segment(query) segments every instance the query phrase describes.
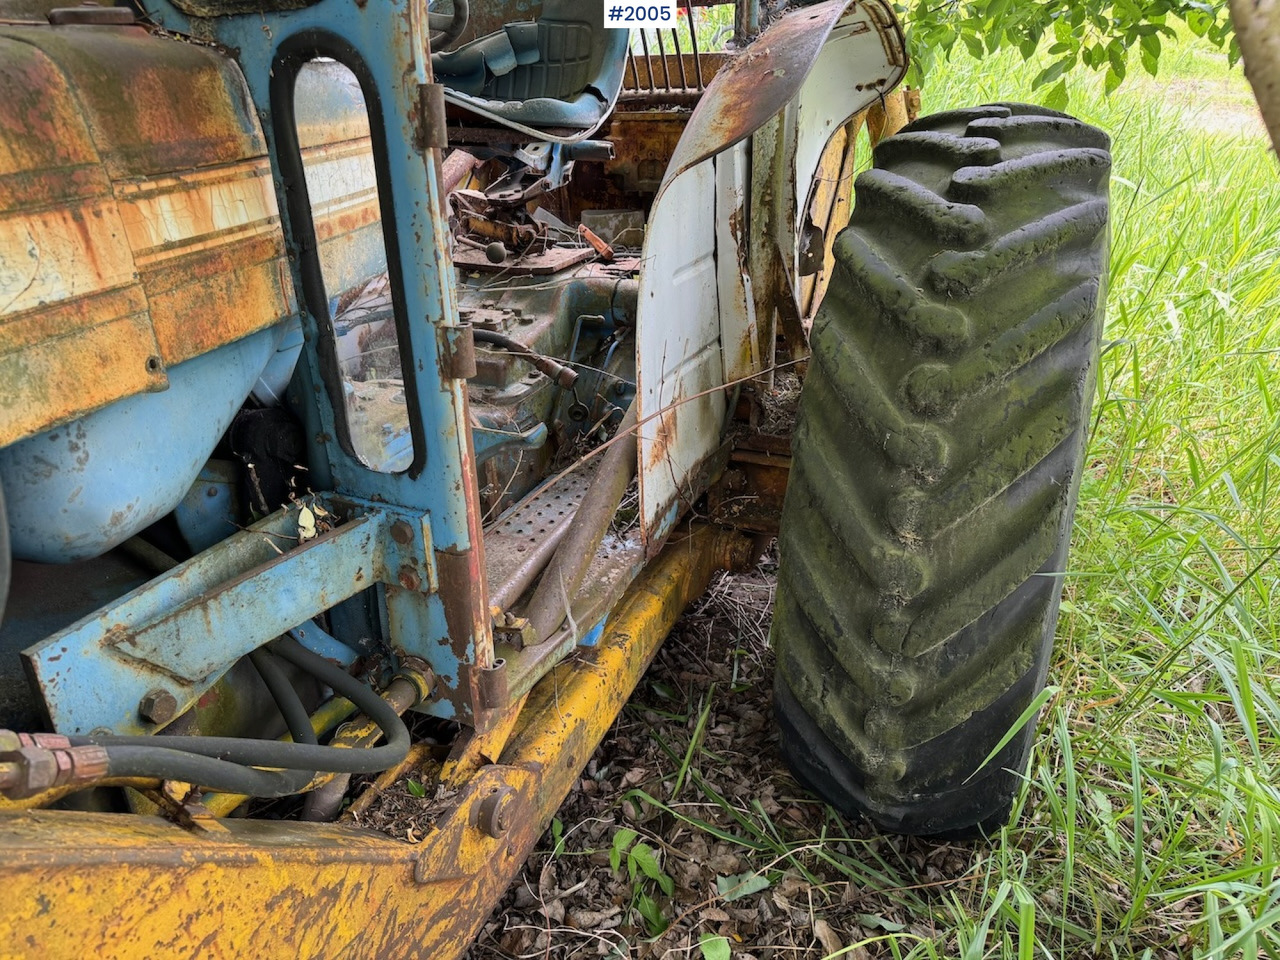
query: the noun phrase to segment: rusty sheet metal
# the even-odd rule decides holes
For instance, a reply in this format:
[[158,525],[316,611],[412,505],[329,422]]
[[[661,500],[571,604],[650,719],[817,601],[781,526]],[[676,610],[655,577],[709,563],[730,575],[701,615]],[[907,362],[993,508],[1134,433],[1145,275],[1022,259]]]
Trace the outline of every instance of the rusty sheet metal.
[[858,139],[866,117],[865,111],[856,116],[831,139],[820,160],[807,213],[807,223],[801,230],[812,229],[814,268],[804,272],[800,284],[800,316],[809,323],[822,300],[830,280],[833,264],[833,249],[836,238],[847,224],[852,210],[853,186]]
[[497,611],[506,611],[534,581],[562,539],[572,518],[594,475],[598,460],[592,460],[582,469],[561,478],[505,515],[484,532],[490,603]]
[[8,25],[0,29],[0,275],[0,376],[8,388],[0,402],[0,446],[142,391],[166,387],[165,369],[274,324],[295,312],[265,145],[235,64],[207,48],[154,37],[142,29]]
[[703,492],[697,469],[710,462],[722,432],[724,383],[765,372],[773,359],[779,315],[794,358],[805,355],[806,340],[796,303],[799,198],[807,198],[824,146],[849,117],[894,84],[906,67],[900,32],[891,10],[878,0],[832,0],[788,13],[719,73],[686,126],[652,210],[644,254],[648,268],[641,281],[637,362],[641,421],[640,491],[646,550],[655,551],[677,519]]
[[730,454],[728,467],[720,479],[708,492],[708,504],[712,519],[720,524],[749,532],[777,536],[779,529],[779,521],[788,481],[791,462],[789,454],[736,449]]
[[254,950],[287,957],[431,957],[442,960],[460,957],[531,850],[684,607],[702,591],[725,548],[725,535],[704,528],[666,550],[621,602],[599,647],[572,664],[562,665],[534,691],[499,762],[480,769],[423,844],[406,844],[363,830],[339,826],[239,820],[220,821],[222,829],[191,833],[158,819],[51,811],[0,815],[0,857],[8,906],[0,921],[0,950],[44,958],[147,958],[162,955],[242,956]]
[[798,92],[833,27],[850,4],[847,0],[827,0],[821,3],[789,12],[777,21],[741,54],[718,71],[716,83],[709,87],[690,119],[665,178],[669,182],[682,172],[747,137],[781,110]]
[[[143,390],[160,389],[168,382],[162,369],[146,362],[160,355],[110,186],[87,127],[64,75],[46,55],[26,44],[0,36],[0,384],[0,446],[91,409]],[[66,338],[73,338],[78,350],[68,351]],[[58,261],[77,265],[71,271]]]

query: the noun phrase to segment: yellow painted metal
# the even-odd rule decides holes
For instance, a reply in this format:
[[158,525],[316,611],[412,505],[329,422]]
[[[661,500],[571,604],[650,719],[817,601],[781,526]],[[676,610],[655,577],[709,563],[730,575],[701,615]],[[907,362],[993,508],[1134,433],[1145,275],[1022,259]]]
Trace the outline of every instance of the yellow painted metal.
[[222,830],[186,831],[161,819],[48,811],[0,814],[0,874],[4,879],[6,908],[0,915],[0,957],[84,958],[220,957],[428,957],[445,960],[461,955],[527,856],[684,607],[704,589],[719,560],[732,553],[724,539],[736,536],[702,528],[671,543],[624,596],[596,649],[558,667],[533,690],[499,762],[479,768],[424,842],[415,846],[348,826],[226,820]]
[[866,121],[868,111],[863,111],[849,120],[845,127],[832,136],[820,159],[808,212],[809,222],[822,229],[824,240],[823,262],[819,271],[800,279],[800,315],[806,326],[810,325],[825,294],[834,265],[833,249],[835,241],[848,222],[852,209],[854,179],[856,172],[857,141]]
[[465,733],[450,753],[442,767],[440,779],[441,784],[449,789],[459,788],[481,767],[494,762],[502,755],[503,751],[520,720],[528,695],[525,695],[496,717],[489,728],[483,732],[472,730]]

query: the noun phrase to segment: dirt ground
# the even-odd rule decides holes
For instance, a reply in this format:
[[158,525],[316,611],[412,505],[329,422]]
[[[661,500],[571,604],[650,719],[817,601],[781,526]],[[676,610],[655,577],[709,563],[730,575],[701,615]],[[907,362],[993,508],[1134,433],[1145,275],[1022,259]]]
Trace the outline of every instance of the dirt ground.
[[981,853],[973,846],[876,837],[863,825],[849,823],[802,791],[785,771],[771,715],[772,655],[767,642],[776,563],[768,558],[759,571],[745,575],[724,574],[677,626],[538,847],[471,949],[468,958],[666,957],[714,960],[819,957],[842,951],[849,960],[868,960],[892,954],[881,938],[893,933],[934,938],[945,931],[918,920],[931,915],[926,901],[979,881]]

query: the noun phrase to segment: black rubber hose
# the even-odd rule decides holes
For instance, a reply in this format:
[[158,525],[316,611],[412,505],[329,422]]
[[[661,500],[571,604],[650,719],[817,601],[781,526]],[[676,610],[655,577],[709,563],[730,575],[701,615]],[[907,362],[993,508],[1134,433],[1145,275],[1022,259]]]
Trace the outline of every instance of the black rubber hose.
[[148,746],[115,745],[105,748],[108,755],[108,777],[143,778],[157,778],[195,784],[212,791],[266,798],[286,797],[298,792],[298,771],[280,771],[258,770],[235,763],[198,755],[182,750],[169,749],[155,745],[156,738],[144,738],[153,742]]
[[[295,743],[314,745],[318,743],[309,715],[296,691],[274,657],[264,649],[260,648],[250,652],[249,657],[275,702]],[[294,788],[293,792],[302,791],[314,776],[315,770],[290,770],[288,776]]]
[[[109,758],[116,748],[163,750],[168,753],[178,752],[250,766],[342,773],[377,773],[404,760],[412,743],[409,731],[395,710],[367,686],[291,639],[281,638],[270,645],[273,652],[309,673],[354,704],[386,734],[387,742],[379,747],[358,750],[301,743],[288,743],[238,738],[200,737],[185,738],[180,746],[159,746],[156,737],[98,736],[71,737],[72,745],[98,745],[107,748]],[[234,792],[253,793],[257,791],[234,788]],[[124,775],[160,775],[153,771],[148,774],[119,774]]]
[[258,648],[248,655],[273,698],[295,743],[316,745],[318,741],[308,713],[296,691],[273,656],[264,649]]

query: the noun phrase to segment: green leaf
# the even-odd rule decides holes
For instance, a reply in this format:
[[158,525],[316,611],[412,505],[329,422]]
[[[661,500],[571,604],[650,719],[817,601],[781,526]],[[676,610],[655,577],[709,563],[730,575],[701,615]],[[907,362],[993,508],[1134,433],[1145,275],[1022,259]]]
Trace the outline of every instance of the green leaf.
[[1033,89],[1058,80],[1077,61],[1074,53],[1056,61],[1041,71],[1032,82]]
[[770,882],[764,875],[753,873],[746,873],[738,875],[717,876],[716,881],[718,893],[727,901],[731,901],[763,891],[771,886]]
[[1061,111],[1065,110],[1068,104],[1069,98],[1066,79],[1064,78],[1055,85],[1044,98],[1044,105],[1050,109]]
[[1104,91],[1105,95],[1110,96],[1121,84],[1123,80],[1122,75],[1117,74],[1109,65],[1104,80]]
[[895,933],[900,932],[906,929],[904,924],[888,920],[880,915],[868,914],[858,914],[858,920],[860,925],[869,929],[881,929],[889,933]]
[[1157,76],[1158,64],[1161,51],[1160,39],[1157,33],[1142,35],[1140,43],[1142,64],[1145,70],[1153,77]]
[[982,41],[975,35],[968,33],[963,33],[961,37],[969,51],[970,55],[976,59],[981,59],[984,55],[985,51]]
[[727,938],[709,933],[703,933],[699,940],[699,947],[704,960],[731,960],[731,948]]
[[1205,37],[1208,32],[1214,23],[1214,17],[1198,10],[1190,10],[1185,17],[1185,22],[1192,33],[1201,38]]
[[678,699],[678,691],[669,684],[659,680],[655,680],[650,683],[650,688],[659,696],[668,700],[674,700]]
[[1126,63],[1126,48],[1117,40],[1113,40],[1107,47],[1107,54],[1111,69],[1118,77],[1121,81],[1125,78],[1127,70]]
[[610,851],[609,860],[612,869],[615,874],[620,870],[622,855],[638,837],[637,831],[624,828],[615,833]]
[[967,783],[987,766],[1014,737],[1025,727],[1027,723],[1034,719],[1044,705],[1059,692],[1060,688],[1051,684],[1040,692],[1034,700],[1028,706],[983,761],[964,782]]
[[[658,883],[663,892],[670,897],[674,892],[674,881],[662,869],[657,860],[653,848],[643,843],[637,843],[628,855],[629,864],[633,863],[638,866],[648,878]],[[634,880],[634,869],[632,869],[632,877]]]
[[667,929],[668,924],[657,903],[649,896],[642,894],[636,900],[636,907],[645,921],[649,936],[658,936]]
[[417,798],[425,798],[426,794],[426,787],[421,783],[414,780],[408,780],[406,783],[406,788],[411,795]]

